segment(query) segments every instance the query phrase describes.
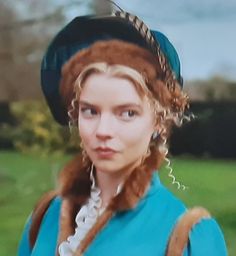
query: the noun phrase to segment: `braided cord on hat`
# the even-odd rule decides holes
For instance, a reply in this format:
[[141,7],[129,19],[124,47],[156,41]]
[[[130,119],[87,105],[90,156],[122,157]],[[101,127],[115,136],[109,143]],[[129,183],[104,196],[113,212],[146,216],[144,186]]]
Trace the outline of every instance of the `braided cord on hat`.
[[157,56],[161,69],[163,72],[165,76],[165,83],[167,87],[170,91],[174,91],[175,90],[176,82],[177,81],[175,75],[170,66],[167,59],[161,49],[160,46],[159,42],[154,38],[150,30],[146,24],[139,18],[136,16],[124,11],[121,8],[119,11],[115,11],[113,15],[124,19],[129,21],[132,24],[145,40],[154,54]]

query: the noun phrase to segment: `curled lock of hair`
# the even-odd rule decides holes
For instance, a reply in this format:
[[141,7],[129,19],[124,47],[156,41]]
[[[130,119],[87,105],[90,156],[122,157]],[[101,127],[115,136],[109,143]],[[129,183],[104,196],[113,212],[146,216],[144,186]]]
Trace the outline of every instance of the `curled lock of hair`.
[[[188,187],[180,183],[176,178],[173,173],[173,168],[172,168],[170,159],[168,157],[168,144],[167,144],[171,127],[174,125],[179,126],[183,125],[183,120],[191,121],[192,116],[188,116],[184,114],[184,110],[187,103],[187,98],[177,87],[176,91],[172,92],[168,91],[162,84],[162,81],[156,81],[156,84],[153,90],[153,94],[157,96],[150,98],[150,103],[153,107],[156,119],[156,123],[159,128],[159,133],[160,133],[158,141],[151,142],[158,148],[159,155],[166,163],[166,168],[168,171],[168,176],[171,178],[172,184],[177,185],[177,188],[185,190]],[[173,96],[179,99],[174,102],[178,103],[179,107],[173,106],[172,102]]]

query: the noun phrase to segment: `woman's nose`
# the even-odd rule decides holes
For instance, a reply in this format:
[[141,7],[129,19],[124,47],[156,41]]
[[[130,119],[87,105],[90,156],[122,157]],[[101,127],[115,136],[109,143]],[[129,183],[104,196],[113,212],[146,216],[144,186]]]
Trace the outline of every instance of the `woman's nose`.
[[96,137],[100,139],[108,139],[112,137],[113,136],[112,121],[112,117],[109,116],[111,115],[105,114],[103,115],[101,115],[100,119],[99,119],[96,131]]

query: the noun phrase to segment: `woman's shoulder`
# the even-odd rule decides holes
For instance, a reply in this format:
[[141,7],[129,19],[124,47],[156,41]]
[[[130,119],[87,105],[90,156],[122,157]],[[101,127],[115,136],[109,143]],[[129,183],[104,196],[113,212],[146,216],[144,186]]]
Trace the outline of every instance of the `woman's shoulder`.
[[154,205],[160,209],[158,210],[164,210],[178,214],[185,212],[187,208],[183,202],[169,190],[166,186],[161,183],[158,173],[154,173],[153,178],[151,182],[150,188],[147,194],[147,200],[148,198],[151,202],[153,206],[155,206]]
[[[155,175],[151,185],[149,194],[150,198],[150,204],[153,210],[154,206],[157,208],[158,215],[160,215],[163,223],[172,221],[172,225],[171,229],[173,234],[178,225],[182,220],[182,227],[178,231],[178,237],[177,241],[182,238],[186,240],[185,247],[185,255],[197,256],[210,255],[219,256],[223,256],[227,255],[227,251],[223,234],[217,222],[204,208],[200,207],[195,207],[192,209],[188,209],[182,201],[177,197],[167,188],[160,182],[158,175]],[[181,236],[185,236],[184,238]]]
[[214,218],[202,218],[192,229],[189,235],[189,243],[187,249],[189,253],[189,255],[194,256],[212,255],[217,256],[223,256],[227,255],[227,251],[225,242],[223,234],[218,224]]
[[[37,224],[42,222],[42,221],[46,214],[47,215],[52,214],[52,212],[58,212],[60,209],[61,203],[61,199],[58,194],[58,192],[57,190],[53,190],[44,194],[37,203],[33,211],[32,216],[32,221],[37,227]],[[32,229],[35,227],[31,227]]]
[[25,225],[19,245],[18,250],[18,256],[24,256],[31,255],[31,251],[34,246],[39,235],[39,229],[41,234],[40,236],[45,235],[45,230],[47,234],[51,232],[48,231],[52,230],[52,223],[55,223],[56,225],[54,228],[55,230],[58,229],[58,221],[56,221],[59,217],[61,206],[61,201],[62,203],[61,197],[56,194],[58,193],[52,192],[48,192],[41,197],[32,213],[29,217]]
[[207,210],[201,207],[194,207],[181,215],[173,229],[168,243],[168,249],[167,256],[174,255],[177,253],[177,255],[192,256],[204,256],[206,255],[223,256],[227,255],[226,247],[223,235],[221,230],[215,219],[212,218]]

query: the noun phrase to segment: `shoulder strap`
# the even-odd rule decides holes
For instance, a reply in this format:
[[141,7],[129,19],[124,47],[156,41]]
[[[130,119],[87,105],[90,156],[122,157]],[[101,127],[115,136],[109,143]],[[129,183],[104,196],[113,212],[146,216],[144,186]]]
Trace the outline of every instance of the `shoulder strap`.
[[199,207],[195,207],[191,209],[190,209],[185,213],[181,216],[174,228],[173,230],[168,244],[166,256],[182,256],[183,254],[184,249],[186,246],[188,242],[189,235],[191,230],[201,219],[206,218],[210,218],[210,214],[205,208]]
[[30,227],[29,236],[29,240],[31,249],[33,249],[34,246],[37,239],[38,234],[42,220],[46,212],[54,198],[58,195],[58,191],[54,190],[43,195],[41,199],[38,202],[32,214],[32,222]]

